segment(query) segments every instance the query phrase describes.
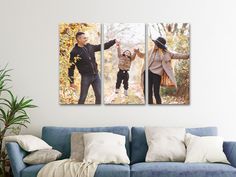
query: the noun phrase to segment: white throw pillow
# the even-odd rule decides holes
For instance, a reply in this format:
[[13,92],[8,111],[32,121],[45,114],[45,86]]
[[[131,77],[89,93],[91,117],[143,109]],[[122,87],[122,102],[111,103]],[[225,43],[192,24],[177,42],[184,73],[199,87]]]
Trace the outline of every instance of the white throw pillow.
[[192,163],[197,162],[195,163],[210,162],[216,162],[229,163],[223,151],[223,139],[222,137],[214,136],[205,136],[201,137],[197,136],[187,133],[185,137],[185,143],[187,147],[187,153],[185,163]]
[[145,127],[145,131],[148,147],[148,151],[146,155],[146,161],[148,162],[159,161],[163,162],[163,161],[184,162],[186,154],[186,150],[184,142],[185,134],[185,128],[174,128],[154,127]]
[[45,150],[39,150],[31,153],[24,158],[23,161],[28,164],[43,164],[51,162],[56,160],[61,157],[62,153],[56,150],[52,149],[47,149]]
[[41,139],[35,136],[29,135],[17,135],[13,136],[8,136],[4,138],[4,141],[7,142],[17,142],[21,148],[28,152],[36,151],[37,150],[48,149],[52,149],[52,147],[50,146],[45,142]]
[[84,155],[84,161],[86,162],[107,163],[124,164],[128,164],[131,162],[130,161],[127,155],[125,145],[125,136],[120,135],[111,133],[88,133],[83,135],[84,139],[84,144],[85,148]]

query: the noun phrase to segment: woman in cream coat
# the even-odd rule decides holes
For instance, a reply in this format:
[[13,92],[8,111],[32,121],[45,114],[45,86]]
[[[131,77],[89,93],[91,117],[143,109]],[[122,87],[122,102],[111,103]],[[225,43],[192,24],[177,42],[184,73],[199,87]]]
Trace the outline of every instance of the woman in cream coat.
[[[152,41],[156,44],[155,45],[154,47],[150,52],[149,50],[148,61],[148,102],[149,104],[153,104],[153,93],[157,104],[162,104],[161,98],[160,95],[160,86],[164,86],[173,87],[177,88],[177,84],[171,64],[171,60],[174,59],[189,59],[189,54],[179,54],[173,53],[167,50],[166,44],[166,40],[162,37],[158,37],[157,39]],[[143,66],[142,79],[143,79],[144,93],[145,91],[145,70]],[[137,54],[140,58],[144,58],[145,54],[140,52],[137,48],[136,52]]]

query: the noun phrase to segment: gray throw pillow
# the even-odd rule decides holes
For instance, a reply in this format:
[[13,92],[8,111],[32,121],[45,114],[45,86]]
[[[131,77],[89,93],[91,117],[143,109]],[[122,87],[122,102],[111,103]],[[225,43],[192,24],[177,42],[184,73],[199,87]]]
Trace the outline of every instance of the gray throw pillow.
[[50,150],[41,150],[35,151],[26,156],[23,160],[25,163],[30,164],[43,164],[51,162],[56,160],[61,157],[62,153],[58,151],[53,149],[48,149]]
[[84,142],[83,137],[84,133],[87,133],[85,132],[72,132],[71,137],[71,154],[70,158],[77,161],[82,162],[84,158]]

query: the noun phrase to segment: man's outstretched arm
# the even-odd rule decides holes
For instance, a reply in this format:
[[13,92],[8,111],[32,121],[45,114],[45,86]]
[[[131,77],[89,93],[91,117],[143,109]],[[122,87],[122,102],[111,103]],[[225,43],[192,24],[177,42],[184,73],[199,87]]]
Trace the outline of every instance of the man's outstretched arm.
[[[116,40],[114,39],[112,40],[111,40],[107,42],[104,44],[104,48],[105,50],[108,49],[115,44]],[[92,45],[94,49],[95,52],[100,51],[101,51],[101,44],[97,45]]]
[[104,44],[104,50],[108,49],[116,43],[116,39],[112,39],[114,40],[109,41]]

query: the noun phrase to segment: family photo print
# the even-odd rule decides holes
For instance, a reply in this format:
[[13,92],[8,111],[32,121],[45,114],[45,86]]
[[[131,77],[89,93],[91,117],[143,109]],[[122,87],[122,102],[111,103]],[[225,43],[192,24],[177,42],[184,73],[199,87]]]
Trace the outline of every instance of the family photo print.
[[[101,104],[101,75],[100,77],[101,69],[101,24],[77,23],[72,23],[70,24],[62,24],[59,26],[60,38],[60,88],[59,90],[60,94],[60,104]],[[104,44],[104,49],[107,49],[111,47],[115,44],[115,39],[109,41]]]
[[116,41],[115,48],[111,48],[108,50],[104,51],[104,104],[145,104],[143,89],[143,84],[141,81],[142,66],[143,68],[145,64],[145,58],[140,58],[137,54],[137,50],[145,52],[145,23],[114,23],[110,24],[104,24],[104,37],[105,41],[115,37]]
[[154,105],[186,105],[190,104],[190,24],[186,23],[151,23],[147,24],[141,23],[107,23],[103,24],[97,23],[61,23],[59,26],[59,104],[99,105],[103,103],[107,105],[142,105],[147,104]]
[[[147,45],[148,47],[147,68],[148,72],[144,72],[148,74],[148,104],[190,104],[190,25],[187,23],[148,23],[148,41]],[[141,52],[139,55],[143,55]]]

